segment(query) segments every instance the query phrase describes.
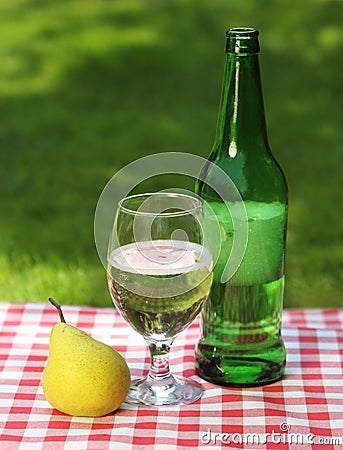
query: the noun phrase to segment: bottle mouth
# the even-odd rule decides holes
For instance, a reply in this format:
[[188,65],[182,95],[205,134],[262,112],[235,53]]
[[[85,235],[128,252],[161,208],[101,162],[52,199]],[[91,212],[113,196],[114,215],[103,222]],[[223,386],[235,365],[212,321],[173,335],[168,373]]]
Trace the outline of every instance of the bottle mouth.
[[226,43],[226,53],[243,56],[246,55],[250,55],[258,53],[260,50],[258,39],[259,31],[253,28],[247,27],[239,27],[237,28],[232,28],[226,31],[227,42]]
[[239,27],[237,28],[232,28],[227,31],[226,32],[226,36],[229,37],[238,37],[247,39],[257,37],[259,36],[259,31],[253,28],[247,27]]

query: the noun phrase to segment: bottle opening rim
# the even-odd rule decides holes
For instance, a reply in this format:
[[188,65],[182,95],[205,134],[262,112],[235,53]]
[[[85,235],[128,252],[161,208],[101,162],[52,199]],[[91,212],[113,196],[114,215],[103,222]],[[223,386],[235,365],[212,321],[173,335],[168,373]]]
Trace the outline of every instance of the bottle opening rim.
[[251,55],[259,53],[260,49],[258,39],[259,33],[257,29],[246,27],[240,28],[233,28],[229,29],[226,33],[227,38],[225,51],[230,54],[238,56],[244,56]]
[[227,38],[236,38],[238,37],[242,39],[247,39],[254,38],[259,36],[259,31],[253,28],[249,27],[235,27],[237,28],[233,28],[229,29],[226,33]]

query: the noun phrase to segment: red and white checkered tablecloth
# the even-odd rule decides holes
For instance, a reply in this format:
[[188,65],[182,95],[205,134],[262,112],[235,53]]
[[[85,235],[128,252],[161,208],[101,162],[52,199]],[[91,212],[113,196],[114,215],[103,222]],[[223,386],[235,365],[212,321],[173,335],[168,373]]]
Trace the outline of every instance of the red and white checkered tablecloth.
[[[56,310],[48,304],[20,303],[0,304],[0,450],[57,450],[61,449],[80,450],[87,449],[94,450],[143,448],[161,450],[210,448],[279,449],[343,449],[343,310],[285,310],[283,317],[283,334],[287,350],[287,362],[286,377],[281,381],[265,387],[239,389],[220,387],[199,379],[194,372],[194,347],[199,334],[198,321],[176,339],[171,352],[171,367],[173,371],[202,381],[206,389],[204,397],[194,404],[180,407],[152,408],[144,406],[126,406],[107,416],[94,419],[67,416],[53,409],[45,399],[41,385],[41,374],[47,359],[50,330],[58,319]],[[149,357],[145,343],[121,318],[114,308],[72,307],[64,306],[66,321],[84,330],[95,338],[113,346],[126,358],[133,376],[140,376],[148,371]]]

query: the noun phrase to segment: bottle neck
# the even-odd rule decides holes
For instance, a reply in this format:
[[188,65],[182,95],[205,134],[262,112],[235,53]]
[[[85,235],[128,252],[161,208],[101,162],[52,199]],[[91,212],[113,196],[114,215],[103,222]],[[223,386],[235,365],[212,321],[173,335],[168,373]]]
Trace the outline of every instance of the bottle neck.
[[224,78],[221,101],[216,137],[216,145],[219,150],[226,153],[230,157],[235,157],[237,153],[247,152],[250,150],[256,152],[257,148],[264,149],[268,148],[268,143],[266,127],[261,83],[258,56],[257,52],[253,54],[237,55],[228,53],[225,65]]

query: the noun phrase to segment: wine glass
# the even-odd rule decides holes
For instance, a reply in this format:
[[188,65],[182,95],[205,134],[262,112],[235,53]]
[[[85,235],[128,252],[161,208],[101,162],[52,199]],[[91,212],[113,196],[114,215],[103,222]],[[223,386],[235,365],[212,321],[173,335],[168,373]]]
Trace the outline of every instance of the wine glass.
[[119,201],[109,246],[107,271],[109,290],[114,303],[124,319],[144,338],[150,350],[151,362],[149,373],[145,378],[132,381],[126,403],[141,403],[153,406],[190,404],[200,398],[203,392],[203,386],[194,380],[172,375],[169,368],[169,351],[175,337],[191,324],[200,311],[202,305],[208,296],[212,281],[212,260],[208,249],[203,246],[204,234],[202,224],[202,201],[196,197],[179,193],[157,192],[158,193],[132,195]]

